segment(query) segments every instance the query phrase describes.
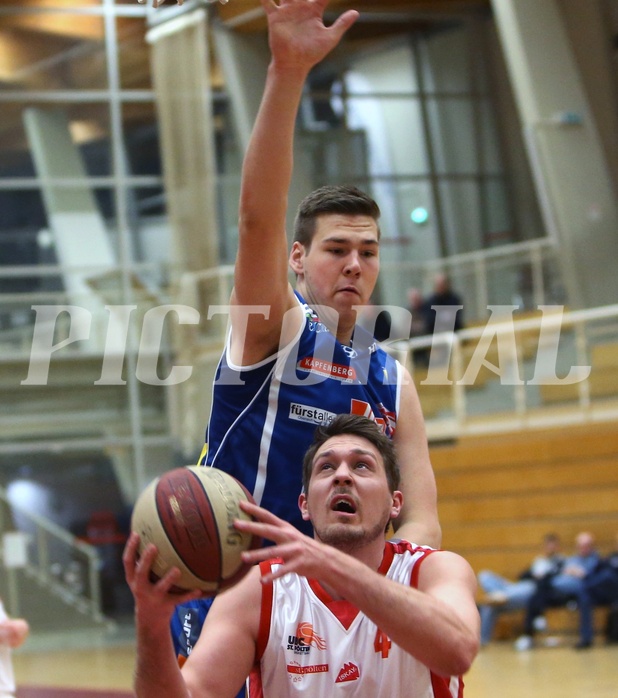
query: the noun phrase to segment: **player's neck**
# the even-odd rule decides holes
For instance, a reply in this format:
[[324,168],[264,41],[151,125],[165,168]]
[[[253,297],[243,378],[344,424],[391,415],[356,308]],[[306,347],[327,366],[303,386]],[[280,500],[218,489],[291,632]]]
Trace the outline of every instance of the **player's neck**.
[[304,282],[303,278],[299,276],[296,281],[296,290],[311,309],[316,312],[320,320],[338,340],[342,344],[350,347],[357,317],[357,312],[352,308],[347,308],[342,312],[334,307],[319,301],[312,292],[310,288]]
[[385,547],[385,539],[382,537],[372,539],[369,543],[359,545],[355,545],[353,549],[346,550],[337,546],[340,549],[364,564],[373,570],[378,570],[383,560]]
[[349,346],[351,345],[355,325],[354,322],[344,324],[340,321],[339,325],[335,334],[338,340],[342,345]]

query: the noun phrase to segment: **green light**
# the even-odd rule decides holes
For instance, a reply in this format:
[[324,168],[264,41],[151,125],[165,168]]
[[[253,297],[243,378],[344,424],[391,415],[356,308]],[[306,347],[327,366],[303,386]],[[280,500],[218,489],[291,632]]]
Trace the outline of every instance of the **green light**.
[[429,215],[427,209],[423,207],[418,207],[411,211],[410,217],[413,222],[418,225],[424,224],[428,221]]

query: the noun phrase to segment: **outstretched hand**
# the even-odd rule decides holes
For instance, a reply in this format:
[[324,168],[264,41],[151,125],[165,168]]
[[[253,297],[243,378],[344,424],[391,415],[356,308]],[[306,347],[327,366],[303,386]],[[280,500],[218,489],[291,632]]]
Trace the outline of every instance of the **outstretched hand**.
[[296,67],[308,70],[321,61],[339,42],[343,35],[357,20],[359,13],[355,10],[348,10],[338,17],[332,25],[326,26],[322,18],[330,0],[281,0],[277,3],[273,0],[260,0],[267,17],[269,28],[269,42],[274,63],[289,67]]
[[266,583],[289,573],[295,573],[299,575],[324,581],[324,575],[329,567],[326,563],[330,558],[345,555],[332,547],[303,534],[292,525],[263,508],[249,502],[241,501],[240,508],[254,518],[254,521],[237,519],[234,524],[237,529],[272,541],[276,545],[242,553],[243,562],[253,564],[273,558],[280,558],[284,561],[277,571],[262,576],[262,582]]

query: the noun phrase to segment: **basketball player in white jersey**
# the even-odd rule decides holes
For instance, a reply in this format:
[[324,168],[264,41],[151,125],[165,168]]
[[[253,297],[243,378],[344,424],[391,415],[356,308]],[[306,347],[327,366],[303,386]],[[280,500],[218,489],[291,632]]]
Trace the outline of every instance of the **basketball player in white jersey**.
[[197,644],[180,670],[166,626],[179,598],[169,593],[179,574],[175,568],[154,585],[148,576],[157,551],[151,544],[137,561],[138,536],[131,534],[124,556],[126,575],[136,601],[137,659],[135,686],[137,698],[233,698],[246,680],[250,698],[291,698],[305,696],[354,696],[366,698],[462,698],[462,675],[469,669],[479,647],[479,616],[475,602],[476,577],[467,562],[456,554],[399,540],[386,540],[385,531],[404,505],[393,444],[373,422],[362,416],[342,415],[318,430],[304,461],[304,490],[298,499],[302,516],[313,523],[313,539],[257,505],[241,505],[257,521],[235,522],[238,528],[271,539],[276,545],[243,554],[247,562],[258,563],[239,584],[216,597]]

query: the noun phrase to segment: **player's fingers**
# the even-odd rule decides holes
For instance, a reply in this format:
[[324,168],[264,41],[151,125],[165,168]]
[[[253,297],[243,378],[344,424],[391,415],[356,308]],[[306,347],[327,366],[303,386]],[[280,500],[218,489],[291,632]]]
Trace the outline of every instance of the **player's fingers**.
[[338,39],[339,40],[357,20],[359,16],[359,12],[355,10],[348,10],[337,18],[335,22],[331,25],[330,30],[335,33]]
[[264,523],[268,523],[274,525],[287,525],[287,523],[266,509],[248,501],[240,500],[239,505],[243,511],[259,521]]
[[254,550],[244,551],[240,554],[244,563],[250,564],[254,564],[261,561],[274,558],[281,558],[286,561],[299,557],[303,549],[303,545],[296,541],[289,541],[289,540],[273,546],[259,548]]
[[153,543],[149,543],[136,560],[135,569],[135,577],[143,580],[149,578],[152,566],[157,556],[158,552],[157,548]]
[[302,535],[292,526],[281,521],[277,521],[274,523],[265,523],[253,521],[240,520],[236,520],[235,525],[236,529],[244,533],[265,538],[276,543],[283,543],[297,538]]
[[291,554],[285,551],[285,546],[278,546],[275,548],[271,548],[270,557],[282,558],[285,561],[277,567],[279,568],[270,571],[262,575],[261,582],[265,584],[282,577],[290,573],[296,573],[302,576],[306,576],[303,571],[302,562],[298,557],[295,551]]
[[139,544],[139,535],[133,532],[129,536],[123,552],[122,559],[126,578],[128,580],[133,577],[137,555],[137,551]]
[[275,0],[260,0],[262,6],[266,14],[268,14],[276,10],[277,8],[277,4],[273,1]]
[[163,577],[157,580],[154,584],[156,591],[164,595],[173,597],[174,605],[183,604],[187,602],[204,596],[204,593],[198,589],[189,590],[178,593],[179,588],[177,585],[181,577],[181,573],[179,567],[172,567]]

